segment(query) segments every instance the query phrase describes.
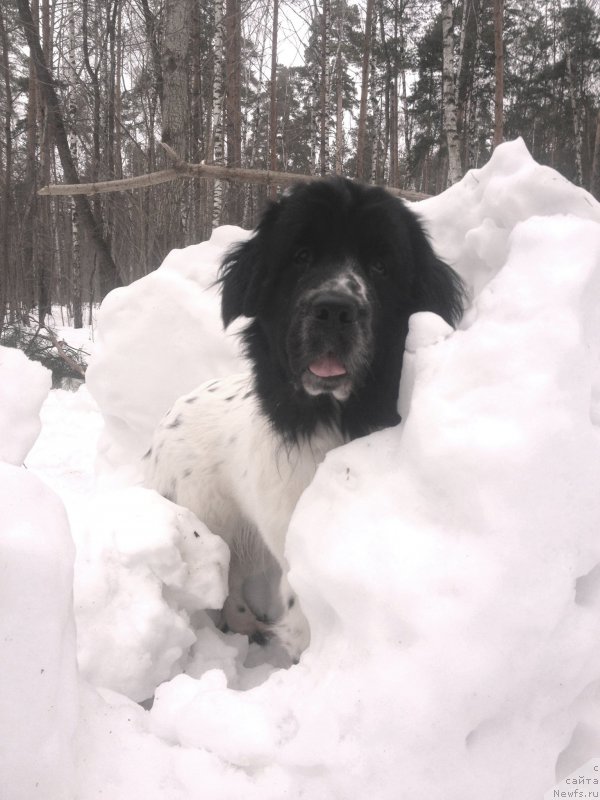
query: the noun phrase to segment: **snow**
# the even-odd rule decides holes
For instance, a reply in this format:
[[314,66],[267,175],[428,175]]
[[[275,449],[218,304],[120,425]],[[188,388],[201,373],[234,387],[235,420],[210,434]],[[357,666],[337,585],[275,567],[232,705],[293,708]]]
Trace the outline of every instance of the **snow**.
[[51,373],[37,362],[29,361],[22,351],[0,346],[0,460],[16,465],[20,465],[39,434],[41,426],[39,415],[40,409],[51,387]]
[[[245,637],[218,632],[209,616],[224,594],[227,550],[191,513],[136,485],[140,461],[155,421],[178,395],[202,380],[239,369],[234,342],[220,331],[214,271],[225,246],[247,234],[237,229],[217,229],[210,242],[172,253],[156,273],[108,296],[101,310],[88,386],[73,394],[52,391],[42,410],[42,434],[22,468],[0,463],[0,553],[3,654],[0,663],[0,783],[15,797],[191,800],[201,792],[211,797],[346,799],[532,800],[600,753],[600,493],[600,207],[592,197],[532,160],[521,141],[499,146],[489,163],[443,194],[416,205],[438,250],[470,283],[474,301],[456,333],[432,313],[412,317],[399,403],[404,423],[331,451],[295,511],[286,542],[292,580],[311,626],[311,644],[296,667],[278,670]],[[19,356],[3,359],[0,351],[0,445],[19,465],[31,447],[48,381]],[[102,419],[98,482],[91,475],[100,428]],[[67,516],[53,489],[64,499],[76,550],[75,570]],[[77,623],[78,673],[75,666],[74,619]]]
[[[10,464],[0,463],[0,553],[0,640],[2,644],[0,651],[0,781],[3,795],[11,800],[29,800],[34,797],[57,800],[70,796],[74,770],[72,739],[75,733],[78,713],[78,687],[72,597],[74,550],[64,509],[60,500],[39,478]],[[30,377],[32,388],[38,384],[39,373],[23,370]]]

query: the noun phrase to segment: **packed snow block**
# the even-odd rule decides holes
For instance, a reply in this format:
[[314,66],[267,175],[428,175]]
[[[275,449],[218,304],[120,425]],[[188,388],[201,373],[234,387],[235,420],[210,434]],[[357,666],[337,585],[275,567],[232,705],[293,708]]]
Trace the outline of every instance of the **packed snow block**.
[[221,257],[229,245],[249,235],[247,231],[230,225],[215,230],[210,241],[170,252],[159,269],[126,287],[114,290],[105,298],[98,315],[97,338],[86,376],[86,382],[104,417],[105,427],[99,447],[100,467],[123,467],[124,480],[134,480],[138,474],[127,475],[125,467],[136,464],[149,446],[154,427],[176,399],[206,380],[221,377],[240,369],[235,336],[224,333],[221,321],[219,293],[215,281]]
[[74,550],[65,511],[58,497],[30,472],[0,463],[0,642],[0,795],[8,800],[30,800],[37,797],[47,800],[67,800],[73,796],[73,764],[72,749],[77,721],[78,691],[72,598]]
[[37,362],[31,361],[20,350],[0,346],[0,460],[15,465],[21,465],[38,436],[41,428],[39,414],[41,407],[51,388],[51,372]]
[[221,608],[226,597],[229,550],[222,539],[208,531],[192,512],[176,505],[148,489],[130,488],[101,494],[94,500],[86,530],[80,533],[76,567],[75,608],[78,631],[78,656],[82,674],[94,685],[120,692],[137,701],[151,697],[158,685],[184,669],[191,657],[191,647],[197,639],[191,617],[200,610]]

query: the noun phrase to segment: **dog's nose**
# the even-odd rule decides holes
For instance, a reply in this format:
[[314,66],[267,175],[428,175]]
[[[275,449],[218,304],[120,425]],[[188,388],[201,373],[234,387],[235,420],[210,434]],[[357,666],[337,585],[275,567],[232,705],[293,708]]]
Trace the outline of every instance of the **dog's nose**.
[[335,327],[347,325],[354,323],[358,317],[358,304],[350,295],[330,292],[320,294],[313,300],[312,307],[312,313],[313,317],[317,322],[329,327]]

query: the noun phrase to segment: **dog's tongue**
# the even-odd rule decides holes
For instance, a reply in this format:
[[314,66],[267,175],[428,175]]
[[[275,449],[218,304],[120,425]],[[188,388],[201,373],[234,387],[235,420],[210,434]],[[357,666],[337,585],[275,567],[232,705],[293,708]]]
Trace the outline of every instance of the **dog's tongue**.
[[327,355],[316,360],[309,365],[309,370],[316,376],[324,378],[338,376],[346,374],[346,370],[342,363],[334,356],[330,355]]

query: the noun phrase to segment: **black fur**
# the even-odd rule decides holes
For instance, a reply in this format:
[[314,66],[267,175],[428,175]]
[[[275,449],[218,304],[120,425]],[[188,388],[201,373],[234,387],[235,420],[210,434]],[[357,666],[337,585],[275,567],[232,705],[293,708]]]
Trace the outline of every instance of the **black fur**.
[[[275,427],[288,441],[312,434],[319,423],[336,424],[351,438],[400,422],[396,409],[402,358],[410,314],[418,311],[431,310],[456,325],[463,311],[464,290],[460,278],[436,256],[416,216],[408,207],[383,189],[336,178],[299,185],[267,208],[253,236],[227,253],[218,278],[222,285],[222,314],[225,327],[240,315],[253,318],[242,334],[248,356],[253,365],[256,389],[263,410]],[[305,367],[323,353],[330,353],[347,365],[352,380],[349,396],[337,399],[330,390],[314,396],[304,389],[302,374],[308,374],[309,382],[317,380]],[[342,306],[337,307],[338,292],[322,291],[323,284],[347,275],[349,269],[353,275],[343,283]],[[319,317],[321,296],[327,305],[323,316],[336,318],[325,325]],[[355,303],[354,293],[361,281],[366,289]],[[335,377],[321,382],[336,384]]]

